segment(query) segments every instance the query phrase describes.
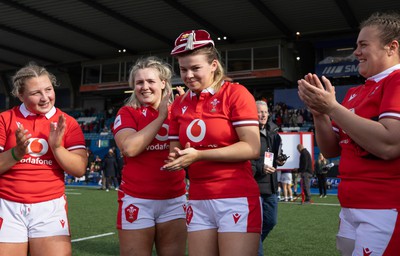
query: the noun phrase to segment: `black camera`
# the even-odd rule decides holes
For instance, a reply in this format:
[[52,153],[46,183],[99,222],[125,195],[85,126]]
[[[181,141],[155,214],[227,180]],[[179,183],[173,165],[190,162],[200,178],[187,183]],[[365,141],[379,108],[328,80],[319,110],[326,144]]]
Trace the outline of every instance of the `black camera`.
[[288,156],[282,152],[281,154],[277,156],[277,160],[283,162],[281,161],[285,161],[291,156]]
[[322,169],[322,170],[329,171],[329,169],[331,169],[334,165],[334,163],[330,163],[328,164],[323,166]]
[[288,156],[282,152],[281,154],[277,156],[277,159],[276,159],[279,166],[280,166],[284,165],[287,160],[290,156]]
[[321,174],[326,174],[324,175],[328,174],[329,170],[334,166],[334,163],[330,163],[328,164],[327,164],[323,166],[322,167]]

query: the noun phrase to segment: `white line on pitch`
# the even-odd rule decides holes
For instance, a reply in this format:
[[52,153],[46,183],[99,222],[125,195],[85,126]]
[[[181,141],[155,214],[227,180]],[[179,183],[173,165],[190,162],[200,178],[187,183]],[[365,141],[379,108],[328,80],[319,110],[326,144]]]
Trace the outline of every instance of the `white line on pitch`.
[[[340,204],[328,203],[318,203],[312,202],[311,205],[315,205],[330,206],[340,206]],[[284,204],[302,205],[301,201],[297,202],[296,201],[292,202],[279,202],[281,205],[281,203]]]
[[70,195],[81,195],[81,193],[73,192],[65,192],[65,194]]
[[311,204],[317,205],[332,206],[340,206],[340,204],[326,203],[313,203]]
[[109,232],[111,233],[107,233],[93,236],[86,237],[72,240],[71,242],[76,242],[86,240],[93,239],[95,238],[107,236],[115,234],[114,232]]

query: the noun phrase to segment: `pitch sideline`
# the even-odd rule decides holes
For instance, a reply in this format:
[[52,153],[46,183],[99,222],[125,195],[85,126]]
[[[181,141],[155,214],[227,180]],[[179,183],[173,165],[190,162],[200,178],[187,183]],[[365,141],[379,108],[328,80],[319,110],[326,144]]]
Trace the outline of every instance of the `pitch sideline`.
[[81,238],[71,240],[72,244],[74,242],[77,242],[87,240],[93,239],[106,236],[114,235],[116,233],[114,232],[108,232],[110,233],[106,233],[92,236]]

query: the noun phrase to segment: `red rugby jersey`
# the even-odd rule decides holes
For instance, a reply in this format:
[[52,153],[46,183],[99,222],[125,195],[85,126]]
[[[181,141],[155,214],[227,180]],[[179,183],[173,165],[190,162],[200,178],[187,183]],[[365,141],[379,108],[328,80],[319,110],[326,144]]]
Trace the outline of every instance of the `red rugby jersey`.
[[[400,199],[398,195],[400,194],[400,158],[392,160],[383,160],[373,155],[366,151],[358,145],[339,127],[333,121],[333,129],[339,134],[340,140],[340,145],[342,150],[339,169],[341,181],[339,185],[338,196],[342,206],[350,208],[381,209],[400,208]],[[368,79],[364,85],[358,86],[350,89],[343,100],[342,105],[361,117],[377,121],[384,118],[400,119],[400,65],[372,77],[380,80]]]
[[[169,136],[170,140],[179,140],[181,145],[185,145],[188,141],[196,150],[205,150],[223,147],[231,145],[239,141],[235,128],[241,126],[259,126],[256,104],[254,98],[244,86],[236,83],[225,82],[221,89],[216,93],[211,89],[204,90],[198,97],[193,93],[179,97],[174,102],[172,106],[170,129]],[[257,184],[253,178],[250,161],[233,162],[199,161],[190,165],[188,169],[190,182],[189,195],[190,199],[206,199],[227,198],[251,196],[258,196],[259,192]]]
[[[122,173],[122,182],[120,188],[127,194],[131,196],[148,199],[166,199],[178,197],[186,193],[185,176],[184,170],[173,172],[161,170],[162,166],[164,165],[169,153],[169,142],[168,138],[169,122],[169,118],[167,118],[153,140],[142,153],[134,157],[124,157],[125,163]],[[124,129],[132,129],[138,132],[158,117],[158,112],[151,107],[143,107],[136,109],[132,107],[124,106],[119,111],[115,120],[113,129],[114,135]]]
[[9,170],[0,176],[0,198],[21,203],[34,203],[46,201],[58,198],[64,194],[64,172],[56,161],[50,148],[47,141],[50,130],[50,122],[57,122],[60,115],[66,116],[66,130],[63,139],[62,144],[67,150],[81,149],[85,149],[85,140],[81,129],[75,119],[58,109],[53,107],[51,111],[45,115],[38,115],[30,113],[23,104],[0,114],[0,151],[6,151],[15,146],[16,146],[15,131],[21,123],[32,136],[29,140],[30,142],[28,146],[29,153]]

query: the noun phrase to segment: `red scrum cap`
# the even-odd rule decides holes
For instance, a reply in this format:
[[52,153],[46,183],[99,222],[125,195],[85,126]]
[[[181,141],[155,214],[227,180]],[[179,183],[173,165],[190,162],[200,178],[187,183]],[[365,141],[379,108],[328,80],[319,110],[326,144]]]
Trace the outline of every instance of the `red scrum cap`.
[[215,46],[214,42],[211,38],[209,33],[207,31],[203,30],[190,30],[182,33],[180,35],[175,41],[174,48],[171,52],[171,55],[174,55],[188,51],[190,51],[210,44],[214,46]]

